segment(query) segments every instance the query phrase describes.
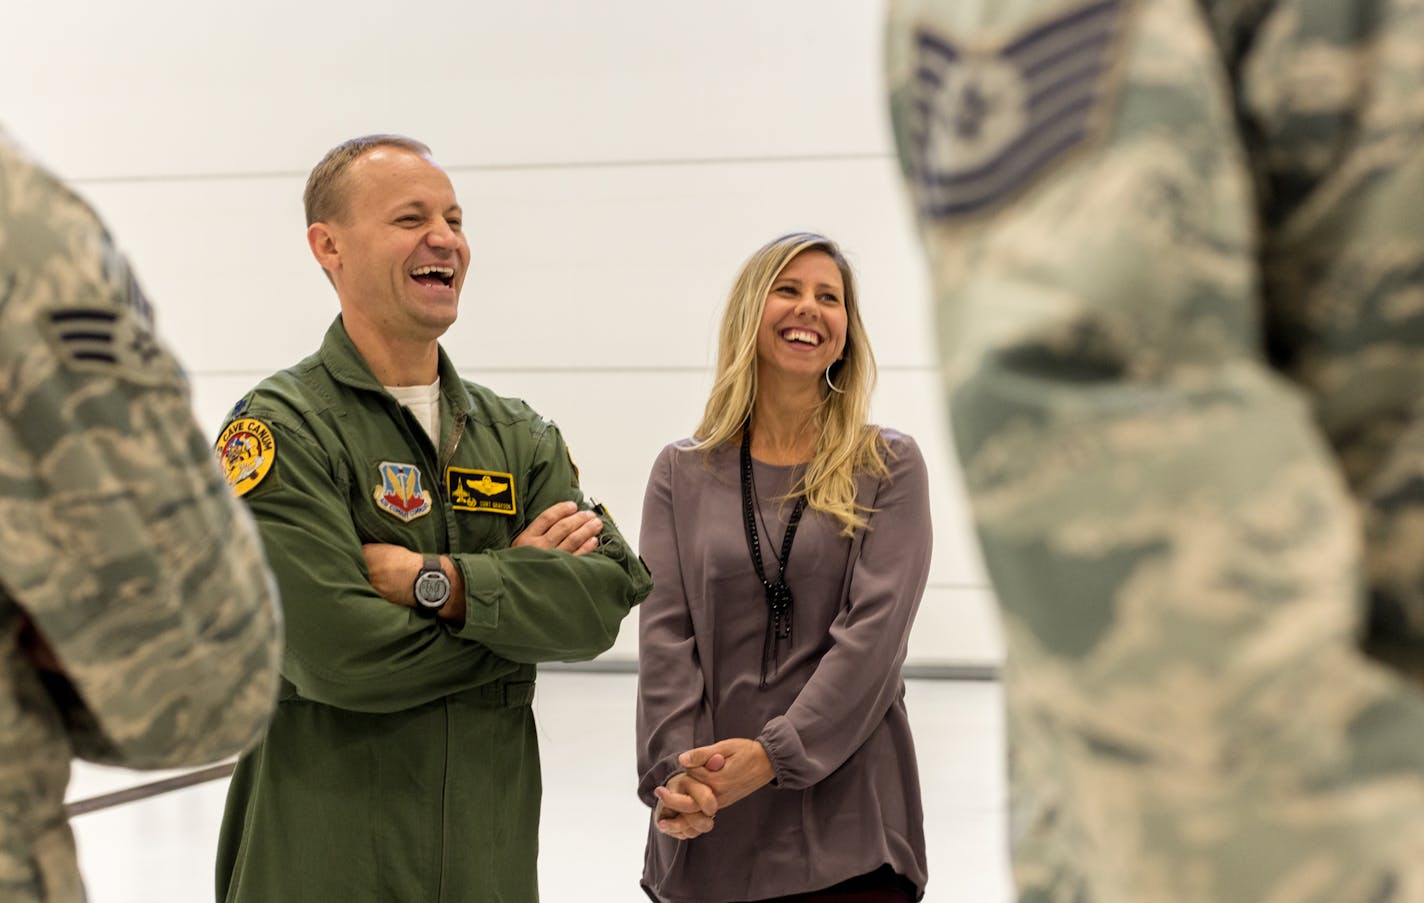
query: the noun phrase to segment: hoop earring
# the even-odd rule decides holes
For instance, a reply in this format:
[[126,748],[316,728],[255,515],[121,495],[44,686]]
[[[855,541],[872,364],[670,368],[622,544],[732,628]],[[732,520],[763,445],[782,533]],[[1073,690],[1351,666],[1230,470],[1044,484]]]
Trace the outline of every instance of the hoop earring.
[[824,375],[825,381],[830,390],[838,394],[844,394],[844,390],[835,386],[831,381],[830,372],[831,367],[839,362],[837,361],[827,366]]

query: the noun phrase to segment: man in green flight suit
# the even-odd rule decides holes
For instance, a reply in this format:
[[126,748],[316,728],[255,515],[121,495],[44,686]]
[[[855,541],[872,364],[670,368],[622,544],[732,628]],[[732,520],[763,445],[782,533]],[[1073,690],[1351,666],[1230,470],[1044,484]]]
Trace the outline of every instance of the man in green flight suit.
[[279,708],[265,742],[240,761],[231,787],[218,850],[217,899],[229,903],[285,901],[523,903],[537,900],[536,857],[541,776],[531,702],[537,661],[591,658],[610,646],[625,615],[651,589],[649,574],[610,520],[585,506],[569,454],[556,428],[525,405],[461,379],[437,341],[454,322],[470,255],[453,186],[423,144],[397,136],[368,136],[336,146],[311,172],[305,196],[310,248],[336,289],[342,311],[316,354],[264,381],[235,407],[217,445],[230,484],[254,513],[283,595],[289,631]]

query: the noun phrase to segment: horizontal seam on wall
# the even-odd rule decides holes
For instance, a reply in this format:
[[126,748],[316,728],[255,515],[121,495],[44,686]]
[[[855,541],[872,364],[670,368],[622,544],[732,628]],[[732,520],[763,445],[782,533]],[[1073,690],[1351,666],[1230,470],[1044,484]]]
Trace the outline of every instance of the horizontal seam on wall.
[[[824,154],[773,156],[718,157],[677,159],[558,161],[532,163],[442,164],[447,173],[578,171],[585,170],[657,168],[713,166],[774,165],[839,162],[889,161],[896,158],[889,151],[836,154]],[[304,170],[280,170],[276,171],[105,175],[71,176],[67,181],[76,185],[121,184],[133,183],[291,179],[305,179],[309,173]]]

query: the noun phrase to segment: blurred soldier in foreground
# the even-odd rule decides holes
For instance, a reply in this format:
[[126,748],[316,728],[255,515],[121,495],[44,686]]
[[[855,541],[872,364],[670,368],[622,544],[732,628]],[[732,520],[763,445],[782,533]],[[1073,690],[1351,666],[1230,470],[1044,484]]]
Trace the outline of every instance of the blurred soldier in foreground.
[[280,641],[275,592],[252,521],[228,489],[191,412],[186,380],[172,355],[154,338],[149,307],[104,229],[88,206],[24,156],[0,132],[0,640],[0,901],[74,903],[85,898],[62,805],[72,757],[138,769],[201,764],[241,751],[259,737],[274,706]]
[[1086,903],[1216,901],[1347,903],[1424,900],[1424,263],[1424,1],[968,2],[908,0],[891,5],[888,51],[895,135],[931,262],[957,443],[1005,629],[1014,869],[1020,900]]

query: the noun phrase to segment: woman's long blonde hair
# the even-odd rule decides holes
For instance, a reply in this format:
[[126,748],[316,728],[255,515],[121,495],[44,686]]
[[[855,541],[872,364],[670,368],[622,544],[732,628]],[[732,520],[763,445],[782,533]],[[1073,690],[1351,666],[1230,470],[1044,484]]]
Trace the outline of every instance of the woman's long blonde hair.
[[720,329],[716,378],[702,419],[694,433],[696,447],[707,452],[735,440],[750,418],[757,392],[757,337],[768,294],[776,279],[793,258],[809,250],[823,251],[835,262],[843,280],[847,330],[843,358],[828,371],[840,392],[834,392],[822,381],[822,399],[815,412],[818,434],[816,450],[793,494],[805,492],[808,506],[840,520],[842,535],[849,536],[866,525],[866,514],[873,510],[856,502],[856,477],[864,472],[883,477],[888,471],[885,459],[887,448],[877,428],[867,423],[871,393],[876,382],[876,365],[859,312],[852,268],[832,239],[813,233],[791,233],[770,241],[747,259],[738,275],[727,304]]

